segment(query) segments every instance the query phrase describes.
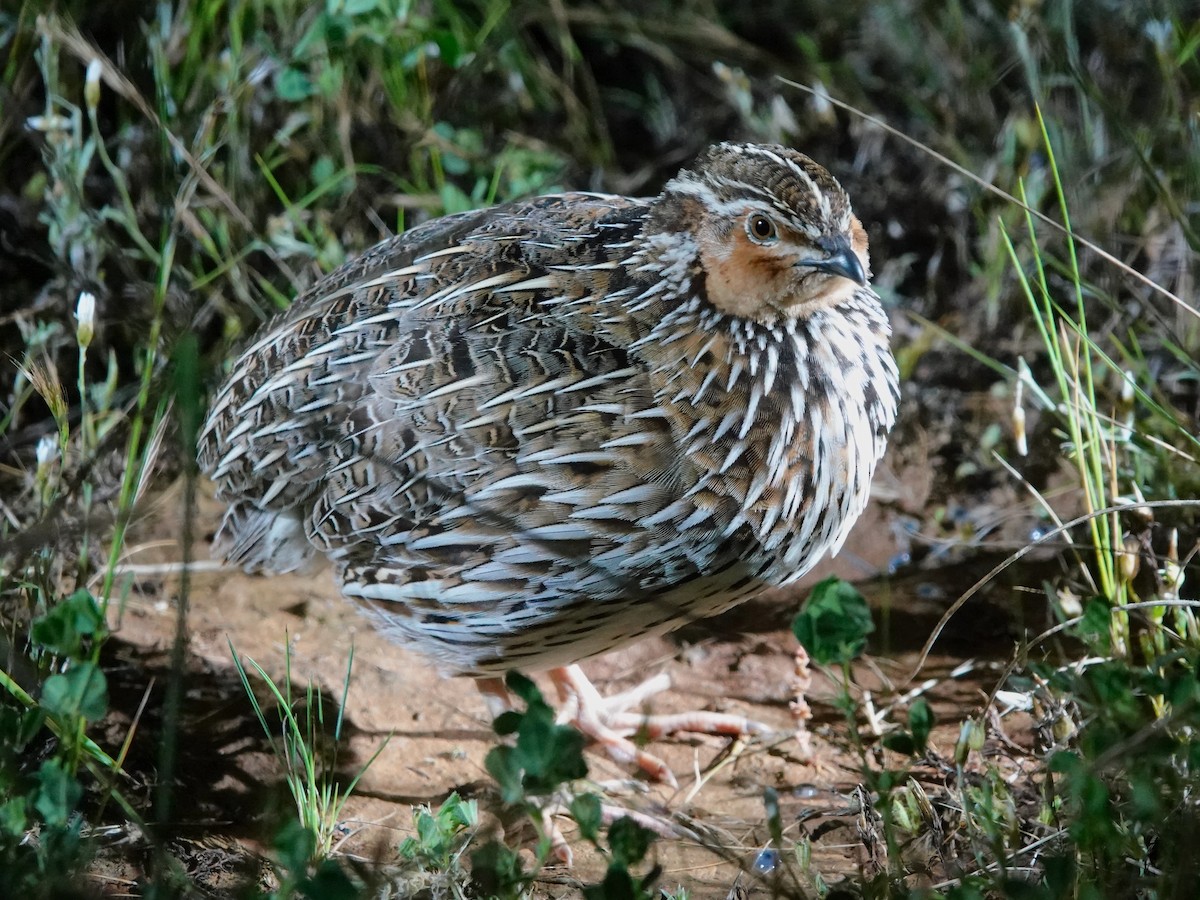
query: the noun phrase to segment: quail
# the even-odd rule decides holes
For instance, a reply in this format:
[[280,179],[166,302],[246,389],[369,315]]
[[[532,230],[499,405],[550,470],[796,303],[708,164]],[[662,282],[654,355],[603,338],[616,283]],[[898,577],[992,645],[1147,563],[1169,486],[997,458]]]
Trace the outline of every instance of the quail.
[[[265,327],[235,363],[215,398],[200,439],[200,461],[228,508],[216,538],[216,552],[249,571],[297,571],[321,554],[333,562],[342,593],[369,612],[382,633],[429,656],[443,671],[471,676],[495,698],[507,669],[548,670],[581,727],[615,754],[669,780],[669,769],[623,736],[642,718],[605,705],[576,662],[732,607],[764,590],[791,583],[840,546],[863,509],[898,406],[898,379],[886,313],[869,284],[867,237],[838,181],[807,156],[780,146],[722,143],[708,149],[651,198],[567,192],[434,219],[376,246],[315,284]],[[733,732],[753,726],[738,717],[706,715],[669,719],[659,729],[702,727]]]

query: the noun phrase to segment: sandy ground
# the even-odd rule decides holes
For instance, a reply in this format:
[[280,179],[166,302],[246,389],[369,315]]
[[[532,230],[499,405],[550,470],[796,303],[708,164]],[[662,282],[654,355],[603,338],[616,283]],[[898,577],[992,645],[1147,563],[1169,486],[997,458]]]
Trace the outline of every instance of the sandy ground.
[[[355,659],[345,712],[352,754],[340,756],[340,768],[350,775],[387,740],[345,809],[342,852],[365,859],[393,860],[397,843],[412,832],[412,806],[438,803],[454,790],[494,809],[496,796],[482,759],[495,742],[483,700],[469,679],[443,677],[416,654],[383,640],[338,593],[328,569],[312,577],[260,577],[210,568],[190,576],[187,665],[174,818],[181,845],[207,849],[180,853],[196,877],[218,889],[241,855],[259,853],[271,831],[262,811],[288,812],[280,774],[232,666],[230,644],[280,679],[285,671],[285,645],[290,648],[292,681],[299,691],[312,678],[334,697],[340,697],[352,647]],[[597,752],[589,752],[590,777],[613,806],[643,811],[676,834],[655,844],[661,887],[687,886],[693,897],[725,897],[733,889],[770,893],[770,884],[749,871],[768,838],[762,792],[769,786],[779,793],[786,842],[807,833],[813,840],[815,866],[830,882],[871,862],[853,793],[859,763],[848,750],[845,723],[829,703],[834,687],[818,673],[808,694],[814,713],[811,757],[797,743],[788,704],[793,695],[794,640],[787,625],[811,582],[832,572],[856,580],[884,571],[897,551],[891,515],[873,505],[841,554],[796,588],[662,639],[648,640],[583,664],[603,693],[624,689],[657,672],[667,672],[673,688],[653,699],[653,711],[717,710],[744,715],[770,725],[776,734],[746,742],[700,735],[659,741],[648,748],[668,762],[680,782],[677,790],[649,783]],[[1014,646],[1006,616],[981,600],[969,615],[958,617],[915,683],[906,682],[917,652],[942,610],[977,574],[944,569],[936,574],[862,584],[882,626],[871,655],[855,672],[881,714],[901,693],[923,683],[941,723],[933,743],[948,755],[963,717],[979,709]],[[181,583],[169,564],[180,560],[181,490],[174,488],[154,500],[129,546],[134,581],[115,626],[114,707],[107,738],[116,745],[123,739],[143,698],[150,697],[138,723],[128,768],[146,767],[142,789],[150,794],[160,760],[156,743]],[[572,896],[580,883],[601,878],[604,862],[565,818],[558,820],[576,855],[573,868],[548,868],[539,889],[551,896]],[[221,509],[201,490],[195,555],[204,558]],[[975,659],[965,675],[950,677],[967,656]]]

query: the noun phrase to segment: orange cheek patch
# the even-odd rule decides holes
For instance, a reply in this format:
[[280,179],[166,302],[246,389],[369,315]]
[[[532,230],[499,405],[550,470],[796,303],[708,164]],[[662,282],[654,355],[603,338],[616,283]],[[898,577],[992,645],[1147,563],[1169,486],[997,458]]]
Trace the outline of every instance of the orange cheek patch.
[[781,274],[779,261],[766,253],[740,232],[729,237],[730,250],[720,255],[702,252],[702,261],[707,274],[707,287],[710,301],[719,309],[730,314],[753,318],[763,307],[765,299],[775,295]]
[[865,230],[856,216],[851,218],[851,247],[862,263],[865,271],[869,274],[871,273],[868,249],[868,238]]

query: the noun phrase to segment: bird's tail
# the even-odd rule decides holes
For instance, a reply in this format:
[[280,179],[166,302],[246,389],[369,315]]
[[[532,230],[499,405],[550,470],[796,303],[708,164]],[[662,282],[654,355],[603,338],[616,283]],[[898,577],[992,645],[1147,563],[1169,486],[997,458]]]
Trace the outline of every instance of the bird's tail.
[[213,554],[242,567],[247,572],[279,573],[312,571],[317,565],[315,549],[307,536],[302,518],[295,513],[260,508],[244,502],[234,504],[227,510],[213,542]]

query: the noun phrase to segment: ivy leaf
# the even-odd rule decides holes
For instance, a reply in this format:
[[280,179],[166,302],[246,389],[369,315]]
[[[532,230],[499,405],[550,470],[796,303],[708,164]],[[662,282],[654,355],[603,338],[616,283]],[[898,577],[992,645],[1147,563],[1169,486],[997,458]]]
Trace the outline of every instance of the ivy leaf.
[[832,576],[815,585],[803,608],[793,621],[793,632],[813,661],[819,665],[831,665],[848,663],[861,654],[865,648],[868,636],[874,629],[870,611],[864,598],[850,583]]
[[910,707],[908,715],[908,722],[915,748],[915,753],[923,753],[927,746],[928,739],[936,720],[932,710],[924,698],[918,698]]
[[593,793],[584,793],[573,798],[570,805],[571,814],[579,828],[581,837],[594,843],[598,841],[600,824],[602,819],[601,803],[599,798]]
[[41,698],[41,707],[53,715],[67,719],[79,716],[92,723],[103,717],[107,710],[107,683],[103,672],[90,661],[73,664],[65,673],[52,675],[44,683]]
[[65,824],[82,796],[83,788],[67,770],[59,759],[51,758],[42,763],[37,775],[38,787],[34,800],[34,807],[48,826],[61,826]]
[[556,724],[554,713],[531,679],[511,671],[506,678],[506,687],[527,704],[524,712],[508,711],[497,718],[493,728],[500,734],[516,734],[515,745],[492,748],[485,757],[485,767],[499,785],[504,802],[512,804],[522,802],[527,794],[542,794],[551,792],[563,783],[587,776],[587,768],[583,757],[584,737],[576,728]]
[[653,838],[653,834],[627,815],[612,823],[608,832],[608,840],[615,862],[624,866],[630,866],[639,862],[645,857]]
[[33,622],[31,632],[33,642],[53,654],[70,658],[78,653],[83,639],[105,631],[104,617],[97,602],[88,591],[80,589],[54,606],[51,610]]

